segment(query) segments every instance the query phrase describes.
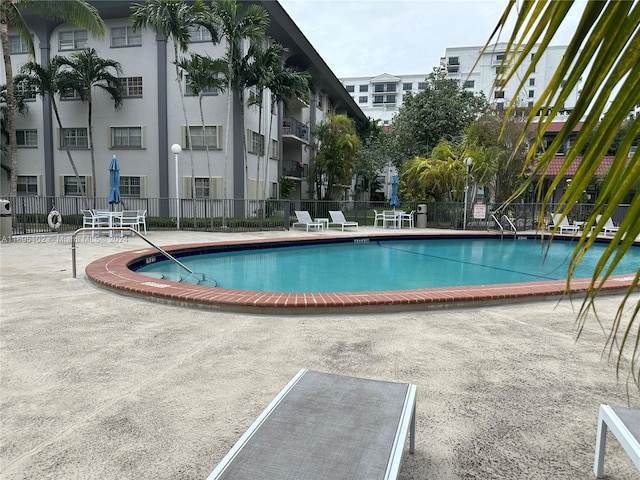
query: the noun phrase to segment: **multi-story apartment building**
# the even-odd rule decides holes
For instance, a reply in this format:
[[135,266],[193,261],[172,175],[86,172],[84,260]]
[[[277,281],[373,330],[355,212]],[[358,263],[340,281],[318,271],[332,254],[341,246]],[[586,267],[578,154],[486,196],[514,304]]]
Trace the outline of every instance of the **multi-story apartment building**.
[[[483,46],[450,47],[445,50],[445,56],[440,59],[440,68],[446,72],[448,78],[458,80],[466,90],[484,94],[491,105],[497,109],[501,109],[508,105],[512,100],[516,98],[516,105],[522,107],[533,107],[557,70],[566,50],[566,46],[550,46],[545,48],[532,73],[525,78],[524,88],[520,89],[519,86],[536,53],[535,51],[530,54],[529,61],[524,63],[513,78],[507,83],[501,80],[501,76],[505,69],[503,62],[506,44],[502,43],[490,45],[480,56]],[[574,107],[581,88],[581,82],[577,83],[562,107],[564,111],[568,112]]]
[[[266,102],[259,120],[259,108],[247,105],[252,92],[245,92],[243,106],[233,94],[231,130],[226,133],[228,93],[212,89],[205,92],[204,103],[205,129],[201,125],[197,96],[183,85],[188,123],[192,135],[193,159],[188,149],[185,122],[176,78],[172,40],[149,30],[133,32],[129,20],[133,0],[90,0],[105,21],[107,30],[105,38],[94,38],[85,31],[71,25],[58,23],[24,12],[25,18],[33,34],[37,62],[45,64],[56,55],[66,55],[90,47],[96,49],[100,57],[116,60],[122,67],[121,81],[124,88],[124,104],[116,111],[110,98],[96,89],[93,100],[93,131],[96,160],[96,192],[90,191],[91,164],[87,138],[87,105],[70,93],[57,98],[63,129],[58,128],[49,103],[33,94],[28,100],[29,112],[25,115],[15,115],[18,143],[18,190],[20,195],[59,196],[79,195],[80,190],[64,149],[68,145],[90,196],[107,197],[109,187],[108,165],[113,155],[118,156],[121,172],[121,193],[123,197],[250,199],[277,198],[279,178],[286,177],[296,182],[295,198],[308,198],[307,168],[312,156],[312,126],[323,120],[328,112],[342,113],[359,120],[366,118],[359,107],[278,2],[265,0],[243,1],[264,5],[270,16],[268,35],[287,49],[284,63],[310,72],[313,84],[312,101],[308,105],[296,99],[275,108],[275,115],[271,115],[270,95],[265,95]],[[214,45],[205,30],[193,26],[189,51],[221,59],[225,52],[224,42]],[[14,30],[9,32],[14,75],[29,59],[24,44]],[[270,158],[258,160],[261,141],[270,132]],[[0,174],[0,193],[9,195],[8,176],[4,168]],[[180,144],[183,150],[179,157],[176,178],[171,144]],[[210,145],[211,176],[206,158],[205,141]],[[0,84],[6,78],[3,63],[0,67]],[[243,131],[246,135],[247,149],[245,166]],[[2,165],[9,165],[9,156],[3,154]],[[195,179],[195,192],[192,192],[192,163]],[[225,141],[229,132],[228,147]]]
[[394,116],[402,105],[404,96],[409,92],[415,94],[425,89],[425,80],[428,74],[394,75],[385,73],[374,77],[348,77],[339,79],[366,116],[380,121],[381,126],[388,126],[392,124]]

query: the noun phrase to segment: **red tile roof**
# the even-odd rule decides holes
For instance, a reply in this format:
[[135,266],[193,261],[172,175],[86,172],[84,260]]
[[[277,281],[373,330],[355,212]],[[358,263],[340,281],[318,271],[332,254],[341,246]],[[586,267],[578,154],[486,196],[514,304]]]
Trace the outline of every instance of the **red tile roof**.
[[[561,167],[565,160],[565,156],[556,156],[550,163],[545,175],[557,175],[559,172]],[[604,173],[612,165],[614,158],[613,156],[604,156],[596,172],[597,175]],[[577,157],[572,163],[565,174],[567,176],[575,174],[583,157]]]

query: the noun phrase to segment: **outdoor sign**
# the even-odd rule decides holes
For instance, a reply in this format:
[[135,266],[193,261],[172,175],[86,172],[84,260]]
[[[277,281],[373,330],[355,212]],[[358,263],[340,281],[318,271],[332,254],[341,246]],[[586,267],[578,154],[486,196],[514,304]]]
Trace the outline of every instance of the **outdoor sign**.
[[474,219],[485,219],[486,217],[486,204],[481,203],[477,203],[475,204],[474,205]]

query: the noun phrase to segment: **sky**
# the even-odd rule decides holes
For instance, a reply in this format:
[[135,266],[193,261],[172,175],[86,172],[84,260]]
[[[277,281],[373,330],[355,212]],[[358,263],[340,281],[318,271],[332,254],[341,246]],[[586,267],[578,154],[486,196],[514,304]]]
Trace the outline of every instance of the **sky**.
[[[306,37],[338,78],[362,76],[374,76],[384,73],[400,75],[429,73],[437,66],[447,47],[476,46],[485,45],[507,4],[506,0],[278,0]],[[581,8],[579,3],[573,9],[552,45],[566,45],[575,29]],[[507,36],[504,32],[501,39],[506,41]]]

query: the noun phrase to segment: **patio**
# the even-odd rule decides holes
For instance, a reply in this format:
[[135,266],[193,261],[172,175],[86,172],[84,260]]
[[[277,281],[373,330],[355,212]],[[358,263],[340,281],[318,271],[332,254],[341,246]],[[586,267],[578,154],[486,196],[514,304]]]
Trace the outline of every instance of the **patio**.
[[[268,317],[180,308],[124,297],[96,288],[84,276],[84,266],[103,256],[147,246],[136,237],[87,239],[77,247],[78,278],[72,279],[69,236],[20,237],[0,246],[0,297],[2,304],[0,367],[0,398],[2,406],[0,477],[4,479],[123,478],[204,479],[288,380],[301,368],[360,377],[417,384],[416,454],[405,454],[399,479],[591,479],[599,404],[640,407],[640,393],[631,385],[628,398],[626,376],[616,379],[614,363],[602,355],[606,335],[592,318],[577,341],[573,324],[582,298],[499,306],[385,314]],[[302,235],[298,232],[251,232],[231,234],[194,232],[150,231],[149,238],[158,245]],[[605,477],[618,480],[637,478],[638,471],[614,438],[608,438]],[[614,317],[620,296],[605,296],[598,301],[599,316],[606,321]]]

